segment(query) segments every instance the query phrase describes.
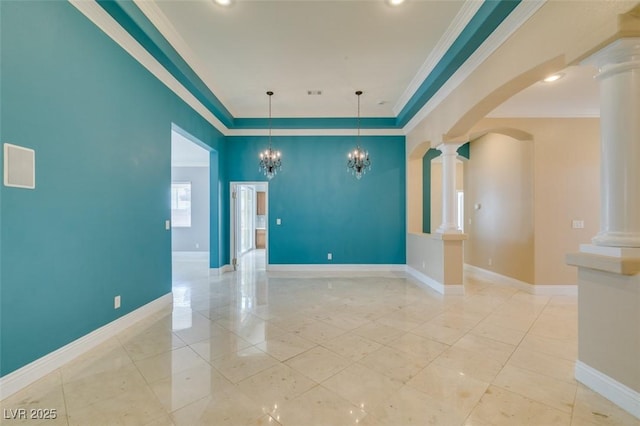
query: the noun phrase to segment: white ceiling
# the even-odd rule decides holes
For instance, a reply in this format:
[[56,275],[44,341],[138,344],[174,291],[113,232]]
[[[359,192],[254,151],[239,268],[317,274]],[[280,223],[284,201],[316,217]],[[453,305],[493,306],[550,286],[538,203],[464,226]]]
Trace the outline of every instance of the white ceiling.
[[[357,106],[355,90],[363,90],[361,113],[363,117],[396,117],[423,77],[426,65],[434,58],[429,56],[469,20],[470,11],[479,8],[478,0],[408,0],[399,7],[392,7],[384,0],[235,0],[231,7],[222,7],[209,0],[136,0],[141,9],[234,117],[265,117],[268,112],[267,90],[273,90],[273,117],[354,117]],[[569,67],[564,78],[552,84],[536,83],[494,110],[490,117],[579,117],[599,115],[597,85],[593,78],[596,69],[588,67]],[[308,96],[307,90],[322,90],[321,96]]]
[[548,83],[538,82],[522,91],[505,102],[490,113],[488,117],[599,117],[599,91],[597,82],[594,77],[598,70],[591,66],[571,66],[562,71],[563,77],[555,82]]
[[[209,0],[194,1],[158,1],[156,9],[163,17],[154,21],[163,35],[190,65],[218,98],[235,117],[264,117],[268,110],[267,90],[273,90],[273,117],[354,117],[357,107],[356,90],[364,90],[361,102],[363,116],[397,116],[394,110],[405,91],[464,4],[463,0],[432,1],[409,0],[400,7],[389,6],[385,0],[335,1],[264,1],[238,0],[230,7],[224,8]],[[322,90],[322,96],[308,96],[307,90]]]

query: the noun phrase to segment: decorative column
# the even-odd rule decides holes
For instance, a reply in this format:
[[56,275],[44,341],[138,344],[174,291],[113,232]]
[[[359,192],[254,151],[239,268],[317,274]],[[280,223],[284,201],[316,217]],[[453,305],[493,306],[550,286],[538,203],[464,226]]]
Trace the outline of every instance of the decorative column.
[[581,245],[580,252],[567,255],[567,263],[578,267],[578,358],[575,365],[575,376],[577,380],[621,407],[640,419],[640,165],[640,37],[616,40],[584,62],[597,65],[599,69],[598,79],[600,87],[601,125],[601,211],[600,231],[592,240],[593,244]]
[[436,232],[441,234],[462,233],[457,224],[457,207],[456,184],[456,161],[458,145],[453,143],[443,143],[436,148],[442,152],[442,194],[443,198],[442,209],[442,223]]
[[601,214],[600,231],[593,239],[593,243],[598,246],[621,247],[640,247],[640,38],[619,39],[594,55],[588,62],[598,66],[600,72],[596,77],[600,85],[601,159]]
[[429,234],[417,233],[409,233],[407,240],[407,270],[413,277],[441,293],[448,294],[464,294],[463,243],[467,236],[461,232],[457,225],[456,164],[457,150],[461,144],[457,142],[443,143],[437,147],[442,153],[442,193],[443,205],[442,209],[443,217],[442,225],[435,231]]

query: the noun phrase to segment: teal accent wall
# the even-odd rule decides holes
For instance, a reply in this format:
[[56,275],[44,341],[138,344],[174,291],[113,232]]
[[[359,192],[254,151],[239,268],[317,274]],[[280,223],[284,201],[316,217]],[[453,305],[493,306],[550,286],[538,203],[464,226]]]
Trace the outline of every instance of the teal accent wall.
[[470,142],[467,142],[459,147],[457,151],[458,155],[467,159],[470,159]]
[[423,233],[431,233],[431,161],[441,155],[441,151],[433,148],[430,148],[423,157]]
[[[282,152],[283,169],[269,182],[269,264],[405,264],[406,215],[405,210],[405,138],[401,136],[369,136],[361,138],[361,145],[369,151],[372,162],[372,171],[358,180],[346,171],[347,153],[356,146],[356,138],[349,136],[279,136],[273,138],[273,146]],[[262,181],[266,178],[258,171],[258,153],[269,145],[266,137],[229,137],[228,152],[229,181]],[[327,260],[327,253],[333,253],[333,261]],[[282,225],[276,225],[276,218],[282,218]]]
[[[227,171],[225,138],[67,2],[55,1],[0,2],[0,23],[2,93],[0,107],[0,141],[36,149],[36,190],[1,187],[0,260],[0,375],[5,375],[171,291],[171,235],[163,225],[170,216],[170,143],[172,122],[189,132],[212,148],[212,178],[218,210],[211,210],[213,224],[229,220],[219,214],[228,209]],[[228,261],[228,236],[212,225],[212,237],[217,238],[218,250],[212,249],[212,267]],[[122,309],[113,310],[113,298],[122,295]]]
[[[430,148],[423,157],[423,233],[431,233],[431,161],[441,155],[441,151],[433,148]],[[459,156],[469,159],[470,157],[470,143],[468,142],[458,148],[457,152]]]

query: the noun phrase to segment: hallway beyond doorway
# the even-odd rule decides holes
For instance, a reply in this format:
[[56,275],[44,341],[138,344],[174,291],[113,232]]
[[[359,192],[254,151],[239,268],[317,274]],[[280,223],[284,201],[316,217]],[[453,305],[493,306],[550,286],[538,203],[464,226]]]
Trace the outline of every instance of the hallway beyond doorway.
[[254,249],[247,252],[240,256],[238,263],[238,270],[245,270],[266,271],[266,249]]

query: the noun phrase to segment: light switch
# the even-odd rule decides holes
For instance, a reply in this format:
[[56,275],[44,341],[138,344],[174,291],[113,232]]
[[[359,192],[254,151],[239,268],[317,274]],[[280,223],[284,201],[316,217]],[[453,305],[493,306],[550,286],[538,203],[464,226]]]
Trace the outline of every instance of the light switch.
[[281,219],[279,218],[276,219],[276,224],[279,225],[281,225]]
[[165,228],[166,230],[170,230],[171,224],[170,225],[170,220],[166,220],[165,223]]

